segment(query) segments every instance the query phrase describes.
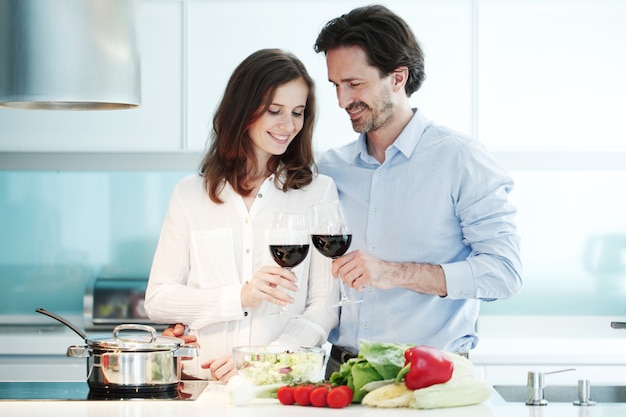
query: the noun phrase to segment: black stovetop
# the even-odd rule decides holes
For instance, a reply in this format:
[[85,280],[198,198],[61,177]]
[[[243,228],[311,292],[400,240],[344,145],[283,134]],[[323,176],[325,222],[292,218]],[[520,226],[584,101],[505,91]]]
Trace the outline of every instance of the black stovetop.
[[147,389],[116,391],[92,391],[86,382],[50,382],[32,381],[0,382],[0,400],[73,400],[78,401],[95,400],[195,400],[201,394],[208,384],[208,381],[184,380],[175,387],[165,390],[159,390],[155,391]]

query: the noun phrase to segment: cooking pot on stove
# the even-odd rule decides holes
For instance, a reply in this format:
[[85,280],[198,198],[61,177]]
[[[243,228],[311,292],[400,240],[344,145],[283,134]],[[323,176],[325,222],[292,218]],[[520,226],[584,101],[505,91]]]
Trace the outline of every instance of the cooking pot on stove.
[[[87,346],[70,346],[67,351],[67,356],[88,358],[88,383],[91,389],[100,390],[130,389],[153,390],[164,390],[176,387],[181,378],[182,358],[197,355],[196,346],[183,346],[181,339],[171,337],[157,336],[156,330],[152,326],[137,324],[122,324],[114,328],[112,338],[104,339],[86,339]],[[130,338],[120,334],[127,330],[138,330],[145,331],[148,336],[140,338],[134,336]]]
[[82,336],[87,345],[70,345],[67,350],[67,356],[72,357],[87,358],[88,366],[87,381],[91,391],[110,393],[128,391],[143,392],[155,392],[175,390],[181,380],[182,358],[197,356],[197,346],[185,345],[182,339],[157,335],[156,330],[151,326],[139,324],[122,324],[113,328],[113,338],[93,339],[87,338],[82,332],[63,319],[42,309],[36,309],[41,313],[46,314],[60,321]]

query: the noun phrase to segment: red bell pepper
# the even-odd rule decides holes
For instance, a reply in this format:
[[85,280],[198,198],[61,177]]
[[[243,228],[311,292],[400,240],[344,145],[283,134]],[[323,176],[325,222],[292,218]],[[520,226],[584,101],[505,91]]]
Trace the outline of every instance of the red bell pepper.
[[399,373],[395,381],[399,381],[403,376],[408,389],[414,390],[427,387],[433,385],[447,382],[451,379],[454,368],[454,362],[443,352],[435,348],[427,346],[416,346],[408,349],[404,352],[405,362],[405,366]]

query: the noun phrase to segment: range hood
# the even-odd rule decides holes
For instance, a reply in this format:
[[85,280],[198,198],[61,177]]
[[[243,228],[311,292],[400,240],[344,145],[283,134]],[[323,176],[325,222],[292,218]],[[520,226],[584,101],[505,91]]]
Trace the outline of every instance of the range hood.
[[107,110],[135,108],[141,104],[140,59],[138,50],[137,19],[140,5],[139,0],[0,0],[0,107],[27,109],[62,110]]

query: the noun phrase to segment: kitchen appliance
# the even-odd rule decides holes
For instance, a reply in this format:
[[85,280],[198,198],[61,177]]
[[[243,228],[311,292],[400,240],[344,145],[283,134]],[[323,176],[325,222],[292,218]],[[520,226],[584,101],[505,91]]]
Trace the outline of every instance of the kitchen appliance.
[[137,108],[141,102],[139,41],[136,27],[141,5],[139,0],[59,0],[51,1],[29,0],[1,0],[0,5],[0,107],[45,110],[104,110]]
[[86,288],[83,300],[83,313],[85,330],[111,330],[116,326],[123,323],[128,324],[147,324],[161,330],[167,326],[151,322],[146,313],[144,307],[145,294],[148,278],[129,278],[125,277],[111,278],[104,278],[100,277],[95,280],[93,285]]
[[[197,356],[197,347],[192,345],[184,345],[184,340],[172,337],[158,336],[155,329],[147,325],[133,324],[122,324],[113,329],[113,338],[90,339],[73,324],[58,316],[38,307],[37,312],[47,315],[66,325],[76,333],[85,341],[86,345],[68,346],[67,355],[71,357],[87,358],[87,381],[91,393],[108,394],[115,392],[124,395],[132,393],[148,395],[173,391],[181,380],[182,358]],[[129,330],[136,332],[130,335]],[[120,334],[126,332],[125,336]]]
[[200,380],[183,380],[171,390],[147,394],[143,392],[139,393],[127,392],[92,392],[87,382],[77,381],[49,382],[36,381],[0,382],[0,401],[5,400],[66,400],[70,401],[103,400],[196,400],[208,385],[208,381]]

